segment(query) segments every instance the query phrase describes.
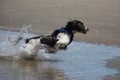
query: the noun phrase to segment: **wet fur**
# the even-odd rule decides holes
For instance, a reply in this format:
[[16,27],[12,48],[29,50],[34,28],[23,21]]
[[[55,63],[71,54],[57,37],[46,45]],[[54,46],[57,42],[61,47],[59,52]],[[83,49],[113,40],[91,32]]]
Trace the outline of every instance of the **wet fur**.
[[[49,36],[37,36],[27,39],[26,39],[24,47],[25,47],[26,50],[27,48],[28,53],[32,55],[33,54],[34,54],[38,55],[36,54],[39,49],[41,48],[45,48],[46,49],[46,53],[55,53],[59,50],[62,49],[66,49],[69,44],[68,43],[66,44],[60,43],[58,38],[53,38],[52,35],[47,35]],[[74,21],[69,21],[65,27],[67,29],[71,30],[73,32],[77,32],[81,33],[86,34],[89,29],[85,27],[83,23],[82,22],[77,20],[72,20]],[[71,41],[72,38],[68,38],[71,40],[68,40],[72,42],[72,39]],[[67,36],[72,36],[70,35],[72,34],[67,34]],[[60,32],[56,34],[57,36]],[[75,34],[73,33],[72,33],[73,36]]]

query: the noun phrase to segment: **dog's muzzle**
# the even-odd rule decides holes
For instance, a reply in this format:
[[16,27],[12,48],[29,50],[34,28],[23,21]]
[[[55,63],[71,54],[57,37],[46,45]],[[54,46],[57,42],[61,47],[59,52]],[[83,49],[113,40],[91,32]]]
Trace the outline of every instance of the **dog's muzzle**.
[[89,31],[89,28],[85,27],[86,28],[82,31],[84,35],[85,34]]

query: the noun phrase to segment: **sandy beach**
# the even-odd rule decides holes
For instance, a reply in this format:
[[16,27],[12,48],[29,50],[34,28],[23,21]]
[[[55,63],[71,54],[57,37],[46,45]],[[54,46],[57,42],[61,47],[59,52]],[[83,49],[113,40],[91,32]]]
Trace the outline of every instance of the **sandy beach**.
[[55,29],[59,28],[62,26],[66,25],[66,23],[70,20],[75,20],[73,19],[81,20],[85,25],[86,26],[90,28],[90,30],[87,35],[78,34],[76,35],[75,40],[90,42],[97,43],[113,45],[120,46],[120,23],[119,24],[120,18],[120,11],[119,9],[120,5],[120,1],[118,0],[110,0],[112,1],[106,0],[99,0],[101,1],[96,0],[92,0],[88,1],[89,0],[74,0],[76,1],[68,0],[33,0],[35,1],[29,0],[17,0],[19,1],[13,0],[2,0],[0,4],[0,26],[1,28],[10,29],[20,30],[21,27],[26,24],[27,25],[31,24],[33,26],[31,30],[33,32],[40,33],[38,34],[46,33],[50,33]]

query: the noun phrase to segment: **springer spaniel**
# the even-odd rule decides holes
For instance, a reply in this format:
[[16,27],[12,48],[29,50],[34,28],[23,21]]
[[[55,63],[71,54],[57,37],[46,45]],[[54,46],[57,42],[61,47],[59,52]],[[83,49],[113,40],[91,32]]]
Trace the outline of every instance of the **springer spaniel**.
[[73,41],[74,35],[74,34],[78,32],[79,33],[81,33],[86,34],[89,30],[89,28],[85,27],[83,23],[84,22],[82,22],[78,20],[72,20],[74,21],[69,21],[66,26],[59,29],[57,29],[50,34],[51,35],[43,36],[37,36],[27,39],[26,39],[24,47],[25,51],[27,48],[27,52],[30,54],[37,55],[37,51],[40,49],[44,49],[42,48],[46,49],[46,53],[55,53],[60,49],[66,49],[69,44]]

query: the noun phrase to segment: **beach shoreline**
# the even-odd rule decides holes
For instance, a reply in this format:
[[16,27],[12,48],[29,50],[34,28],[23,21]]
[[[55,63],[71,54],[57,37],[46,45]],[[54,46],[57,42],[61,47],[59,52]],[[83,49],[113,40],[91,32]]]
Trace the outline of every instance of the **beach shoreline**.
[[[117,42],[106,42],[100,38],[99,38],[101,41],[98,41],[98,40],[91,40],[90,38],[88,38],[88,35],[87,38],[84,37],[85,35],[80,35],[82,33],[75,35],[75,38],[74,41],[78,41],[79,42],[80,41],[80,42],[93,43],[94,44],[106,45],[106,46],[116,46],[116,47],[120,47],[120,45]],[[21,30],[22,27],[21,28],[5,27],[5,26],[0,26],[0,28],[1,30],[5,30],[5,31],[16,31],[19,32]],[[28,30],[30,33],[33,33],[33,34],[38,34],[39,36],[40,34],[51,34],[43,31],[30,31]],[[118,40],[118,42],[120,41]],[[89,33],[88,33],[89,34]],[[87,34],[86,35],[87,35]],[[91,35],[92,36],[92,35]],[[106,41],[107,41],[107,40]]]
[[[99,39],[94,40],[93,41],[94,37],[92,39],[90,38],[89,37],[92,37],[90,36],[88,37],[87,34],[86,35],[78,34],[76,35],[75,36],[74,42],[75,41],[76,41],[80,42],[78,41],[83,42],[90,43],[103,45],[110,46],[115,46],[113,47],[117,46],[115,47],[120,47],[119,42],[119,40],[115,42],[110,42],[109,40],[103,41],[105,40],[99,37]],[[12,27],[0,26],[1,31],[2,30],[15,31],[19,32],[20,31],[22,27],[20,28],[21,27],[18,28],[14,27],[16,28]],[[31,30],[32,28],[29,30],[27,30],[31,33],[41,35],[42,34],[46,34],[44,35],[49,34],[51,33],[49,32],[50,33],[46,32],[42,32],[41,34],[41,31],[37,31],[33,30],[35,31]],[[89,34],[89,33],[88,32],[88,34]],[[86,36],[87,36],[87,37],[86,38]]]
[[120,47],[120,23],[120,9],[119,11],[120,4],[119,6],[120,2],[119,0],[114,1],[114,0],[109,1],[107,0],[102,0],[98,1],[94,0],[87,1],[89,0],[78,0],[74,1],[70,0],[61,0],[63,1],[57,0],[44,0],[46,1],[40,0],[34,0],[36,1],[30,0],[18,0],[20,1],[12,0],[5,0],[0,2],[0,24],[1,28],[6,29],[14,30],[18,30],[19,31],[23,25],[31,25],[33,26],[30,31],[30,32],[40,34],[49,34],[56,29],[61,28],[61,27],[66,25],[68,21],[76,19],[82,21],[86,27],[87,27],[91,30],[85,35],[81,34],[76,34],[75,37],[74,41],[83,41],[92,43],[105,44],[110,45],[114,45]]

